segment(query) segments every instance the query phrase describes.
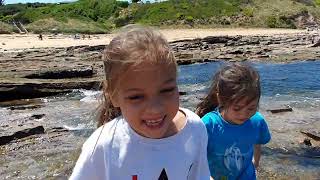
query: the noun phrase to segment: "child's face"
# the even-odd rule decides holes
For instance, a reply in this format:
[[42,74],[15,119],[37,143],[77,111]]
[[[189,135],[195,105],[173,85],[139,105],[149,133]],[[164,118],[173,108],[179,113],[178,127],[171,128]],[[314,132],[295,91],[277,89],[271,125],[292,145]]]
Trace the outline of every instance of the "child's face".
[[176,70],[174,65],[170,65],[143,63],[136,67],[131,68],[120,77],[120,83],[112,99],[113,105],[120,108],[123,115],[133,129],[140,135],[150,138],[163,138],[171,135],[175,125],[174,125],[173,120],[179,109],[179,95],[176,80]]
[[231,104],[228,108],[224,109],[223,109],[221,113],[223,118],[227,121],[231,123],[240,125],[247,121],[250,117],[254,115],[257,110],[259,99],[255,99],[248,103],[247,100],[247,98],[244,98]]

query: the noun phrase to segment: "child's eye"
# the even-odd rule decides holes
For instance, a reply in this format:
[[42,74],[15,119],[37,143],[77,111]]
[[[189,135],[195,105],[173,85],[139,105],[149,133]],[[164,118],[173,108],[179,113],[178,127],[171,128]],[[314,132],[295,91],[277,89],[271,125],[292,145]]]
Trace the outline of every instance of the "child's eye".
[[163,93],[169,93],[174,91],[175,89],[175,87],[170,88],[164,89],[159,92]]
[[132,100],[136,100],[143,99],[144,96],[142,95],[135,95],[131,96],[128,96],[127,99]]

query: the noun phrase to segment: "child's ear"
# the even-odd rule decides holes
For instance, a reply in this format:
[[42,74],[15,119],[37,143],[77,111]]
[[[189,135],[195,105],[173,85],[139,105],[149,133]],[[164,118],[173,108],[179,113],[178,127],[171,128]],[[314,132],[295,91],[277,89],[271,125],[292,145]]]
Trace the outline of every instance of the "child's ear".
[[110,96],[110,100],[113,106],[115,107],[119,107],[119,102],[118,98],[116,94],[112,94],[114,95]]

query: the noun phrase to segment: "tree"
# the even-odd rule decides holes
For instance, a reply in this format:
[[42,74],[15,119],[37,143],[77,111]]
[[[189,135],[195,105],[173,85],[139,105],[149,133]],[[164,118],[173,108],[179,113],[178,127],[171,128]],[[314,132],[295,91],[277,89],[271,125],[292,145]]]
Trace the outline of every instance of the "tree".
[[132,3],[137,3],[141,0],[132,0]]
[[4,0],[0,0],[0,6],[3,6],[4,4]]

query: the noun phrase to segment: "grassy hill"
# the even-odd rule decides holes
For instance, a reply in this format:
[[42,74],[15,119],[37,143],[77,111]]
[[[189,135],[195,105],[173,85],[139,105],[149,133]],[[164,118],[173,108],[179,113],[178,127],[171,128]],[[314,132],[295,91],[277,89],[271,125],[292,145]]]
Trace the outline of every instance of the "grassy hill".
[[124,1],[108,0],[80,0],[76,2],[64,4],[49,4],[35,3],[8,5],[0,6],[0,21],[10,24],[13,21],[19,21],[23,23],[29,31],[37,32],[94,33],[105,33],[112,29],[131,23],[139,23],[163,27],[260,27],[283,28],[299,28],[312,25],[319,23],[320,15],[320,0],[172,0],[156,3],[134,3],[130,4]]

